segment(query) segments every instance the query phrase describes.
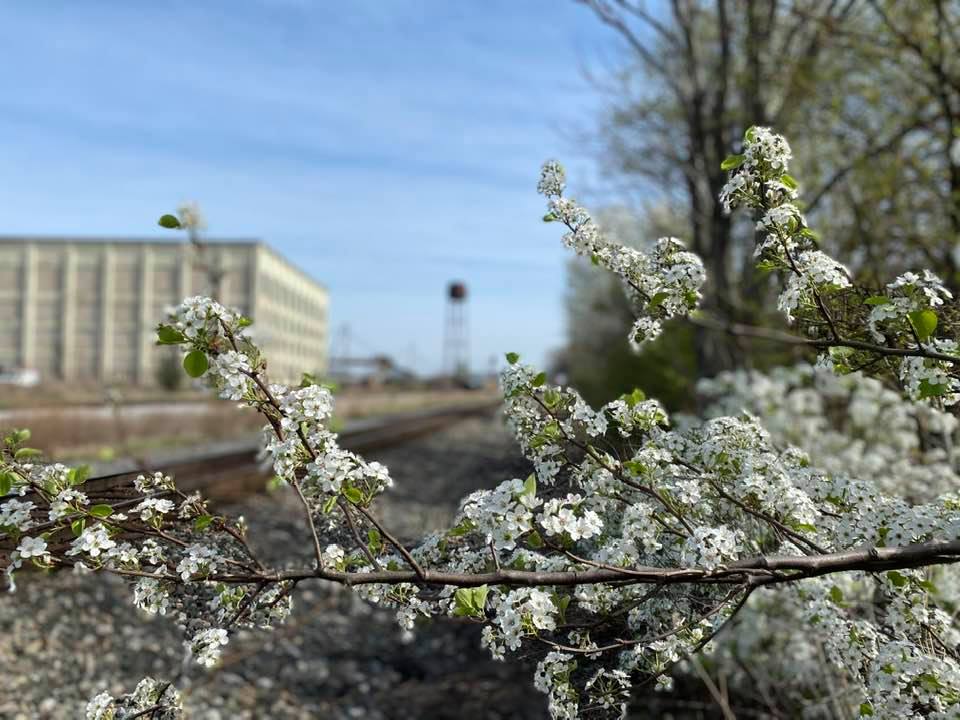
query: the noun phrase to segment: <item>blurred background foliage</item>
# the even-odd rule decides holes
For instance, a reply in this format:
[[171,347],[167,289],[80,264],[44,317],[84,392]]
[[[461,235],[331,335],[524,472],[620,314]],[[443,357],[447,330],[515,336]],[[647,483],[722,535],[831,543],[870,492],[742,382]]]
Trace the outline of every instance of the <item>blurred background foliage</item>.
[[[801,183],[801,206],[825,250],[844,262],[864,285],[882,285],[904,270],[930,267],[956,292],[960,282],[960,0],[926,0],[917,3],[886,0],[678,0],[655,7],[640,0],[581,0],[622,41],[614,63],[594,79],[610,98],[590,137],[604,178],[628,199],[623,206],[598,209],[599,223],[621,242],[642,248],[664,234],[680,237],[703,258],[709,275],[702,310],[715,327],[737,323],[783,327],[776,309],[776,282],[753,268],[753,222],[725,215],[716,198],[726,179],[719,166],[725,156],[738,150],[743,133],[751,125],[768,125],[789,138],[795,152],[792,173]],[[632,354],[624,340],[632,318],[624,295],[614,280],[580,260],[570,263],[567,305],[568,345],[556,358],[556,368],[593,403],[602,403],[638,386],[674,409],[695,410],[694,379],[741,367],[766,368],[796,358],[797,351],[691,323],[676,325],[640,356]]]

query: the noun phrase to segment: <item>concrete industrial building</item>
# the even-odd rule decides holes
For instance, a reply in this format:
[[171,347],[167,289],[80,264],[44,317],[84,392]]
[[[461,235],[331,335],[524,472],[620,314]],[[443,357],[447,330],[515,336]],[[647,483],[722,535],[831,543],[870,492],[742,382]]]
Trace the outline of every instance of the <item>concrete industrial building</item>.
[[165,349],[155,346],[155,329],[168,307],[191,295],[210,294],[254,319],[253,330],[268,360],[271,380],[296,381],[304,371],[324,374],[327,364],[328,330],[327,324],[328,294],[324,287],[259,241],[205,241],[202,251],[187,243],[140,240],[0,237],[0,368],[36,368],[44,379],[83,382],[156,384]]

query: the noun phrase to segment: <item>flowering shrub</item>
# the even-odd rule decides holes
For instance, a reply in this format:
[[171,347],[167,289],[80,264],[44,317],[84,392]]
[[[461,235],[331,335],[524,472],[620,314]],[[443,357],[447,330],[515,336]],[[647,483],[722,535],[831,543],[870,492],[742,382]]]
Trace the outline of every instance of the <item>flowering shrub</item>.
[[[960,501],[953,486],[936,495],[903,497],[864,461],[852,474],[772,435],[753,414],[739,412],[675,426],[659,403],[635,391],[595,411],[571,388],[555,386],[511,352],[502,379],[506,416],[534,472],[464,498],[452,527],[407,548],[376,517],[376,498],[393,484],[387,469],[341,448],[328,424],[334,402],[327,388],[308,382],[297,388],[268,382],[266,362],[246,330],[251,321],[205,297],[188,298],[158,330],[159,342],[182,347],[187,374],[205,378],[223,397],[243,403],[265,416],[265,449],[278,479],[297,493],[315,556],[310,567],[267,567],[247,543],[244,523],[213,514],[199,495],[185,495],[162,473],[140,476],[129,498],[101,503],[80,469],[35,464],[24,431],[8,435],[2,452],[0,530],[17,543],[6,572],[10,580],[21,565],[101,569],[130,578],[134,603],[147,612],[172,615],[186,631],[185,652],[197,665],[213,666],[236,627],[270,627],[287,617],[298,584],[316,579],[346,585],[375,604],[395,609],[400,626],[411,630],[424,617],[450,616],[481,624],[483,644],[495,658],[542,648],[535,678],[554,718],[619,716],[624,712],[632,684],[670,688],[672,670],[692,655],[716,647],[715,636],[750,602],[777,602],[788,594],[800,623],[823,638],[828,663],[845,671],[849,689],[839,701],[867,717],[956,717],[960,711],[959,632],[930,582],[927,569],[960,559]],[[932,274],[903,275],[878,294],[856,287],[843,266],[820,251],[797,206],[797,183],[787,173],[791,153],[785,140],[762,127],[747,132],[742,153],[724,162],[732,174],[722,202],[757,213],[760,266],[785,275],[779,306],[802,334],[793,340],[821,351],[817,366],[843,375],[860,370],[902,384],[906,395],[929,406],[914,412],[953,432],[943,408],[959,398],[947,292]],[[648,253],[607,243],[587,211],[566,196],[562,167],[546,163],[538,187],[550,203],[545,220],[566,225],[565,244],[617,274],[629,289],[638,317],[630,337],[637,346],[661,333],[665,321],[695,311],[705,277],[701,261],[674,238],[661,239]],[[173,685],[150,680],[127,699],[98,695],[86,709],[90,718],[143,717],[145,706],[173,716],[178,705]]]

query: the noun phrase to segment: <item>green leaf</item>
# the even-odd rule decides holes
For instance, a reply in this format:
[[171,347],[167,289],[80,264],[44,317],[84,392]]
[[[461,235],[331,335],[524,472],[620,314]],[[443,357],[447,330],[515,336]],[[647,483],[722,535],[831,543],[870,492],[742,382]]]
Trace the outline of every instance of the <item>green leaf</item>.
[[542,537],[537,530],[532,530],[526,537],[527,543],[531,548],[536,549],[542,548],[544,545],[544,541]]
[[832,346],[828,349],[828,353],[833,360],[841,361],[851,356],[855,351],[854,349],[846,346]]
[[163,345],[180,344],[186,341],[186,338],[178,329],[168,325],[160,325],[157,331],[158,343]]
[[908,582],[908,578],[899,572],[894,570],[886,573],[887,577],[890,581],[895,587],[901,587],[905,586]]
[[106,518],[113,514],[113,509],[110,505],[102,504],[92,506],[89,510],[90,514],[98,518]]
[[237,320],[238,327],[243,328],[247,327],[253,324],[253,320],[246,316],[240,316]]
[[915,311],[908,314],[908,318],[921,341],[925,341],[932,336],[937,327],[938,321],[937,313],[930,309]]
[[32,448],[28,448],[19,448],[14,454],[14,459],[18,461],[27,460],[38,457],[42,455],[42,451]]
[[80,536],[85,528],[86,521],[84,517],[79,519],[75,520],[71,523],[71,530],[74,536]]
[[159,226],[169,229],[178,229],[182,227],[180,220],[175,215],[165,214],[159,218],[158,223]]
[[474,523],[468,519],[466,519],[446,533],[448,537],[458,537],[466,535],[476,527]]
[[92,469],[87,465],[81,465],[69,470],[67,477],[68,483],[72,486],[82,485],[90,475]]
[[543,216],[543,222],[547,223],[556,221],[556,216],[552,213],[548,213]]
[[946,395],[949,390],[949,386],[946,384],[940,384],[936,385],[932,384],[926,379],[921,379],[919,386],[919,394],[921,399]]
[[541,372],[536,376],[532,382],[533,387],[539,387],[544,385],[546,381],[546,372]]
[[368,531],[368,547],[373,554],[378,551],[383,545],[381,534],[376,528],[370,528]]
[[843,601],[843,593],[841,589],[836,586],[832,586],[830,592],[830,598],[834,603],[839,604]]
[[517,353],[513,352],[509,352],[505,354],[506,361],[512,365],[517,363],[520,357]]
[[455,607],[453,612],[454,616],[463,617],[476,617],[480,618],[484,617],[484,609],[489,589],[486,585],[473,588],[461,588],[456,591],[454,597]]
[[756,126],[751,126],[745,131],[744,138],[745,143],[751,143],[755,140],[756,134]]
[[874,712],[873,708],[871,704],[866,702],[859,705],[859,712],[861,717],[866,716],[873,716]]
[[648,304],[648,309],[654,309],[660,306],[664,300],[670,296],[667,292],[658,292],[651,298]]
[[721,164],[721,170],[726,171],[735,169],[741,166],[745,159],[745,155],[733,154],[725,158]]
[[865,299],[863,304],[874,306],[888,304],[892,301],[886,296],[878,295],[874,295],[876,296],[871,296]]
[[184,357],[183,366],[188,375],[194,378],[198,378],[206,372],[209,366],[209,362],[205,353],[198,350],[193,350]]
[[547,408],[553,409],[559,405],[562,400],[562,394],[554,388],[549,388],[544,392],[543,401]]
[[332,511],[336,504],[337,496],[331,496],[324,504],[322,510],[324,514],[328,514]]
[[628,407],[632,408],[646,399],[646,394],[640,388],[635,388],[630,394],[622,396]]
[[523,489],[521,496],[530,496],[532,497],[536,495],[537,488],[536,477],[534,473],[531,473],[524,482]]
[[797,190],[799,186],[797,182],[793,177],[788,174],[783,174],[780,178],[780,182],[784,185],[792,190]]
[[197,516],[194,521],[193,526],[196,531],[202,531],[209,527],[212,522],[214,518],[208,514]]
[[11,491],[13,484],[13,474],[9,472],[0,472],[0,497],[7,495]]
[[352,487],[348,487],[343,489],[342,493],[346,499],[355,504],[359,504],[363,499],[363,493],[358,488]]
[[26,442],[30,439],[32,435],[29,429],[23,428],[25,429],[14,430],[16,444],[20,444]]

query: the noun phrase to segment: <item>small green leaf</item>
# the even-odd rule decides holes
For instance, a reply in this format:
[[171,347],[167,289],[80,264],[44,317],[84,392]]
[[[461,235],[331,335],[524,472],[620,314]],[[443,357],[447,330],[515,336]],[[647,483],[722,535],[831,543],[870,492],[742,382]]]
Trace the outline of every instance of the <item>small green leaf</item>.
[[213,516],[207,514],[196,517],[194,521],[193,526],[196,531],[202,531],[209,527],[213,520]]
[[159,226],[169,229],[178,229],[182,227],[180,220],[175,215],[165,214],[159,218],[158,223]]
[[532,497],[536,495],[537,487],[536,477],[534,473],[531,473],[524,482],[523,489],[521,496],[528,496]]
[[552,213],[548,213],[543,216],[543,222],[547,223],[556,221],[556,216]]
[[23,428],[25,429],[14,430],[16,444],[20,444],[26,442],[30,439],[32,435],[29,429]]
[[537,374],[532,382],[533,387],[539,387],[544,385],[546,381],[546,372],[541,372]]
[[745,159],[745,155],[733,154],[725,158],[721,164],[721,170],[726,171],[735,169],[741,166]]
[[0,497],[7,495],[11,491],[13,484],[13,474],[9,472],[0,472]]
[[668,298],[670,294],[661,291],[655,294],[650,300],[648,304],[648,309],[654,309],[660,306],[664,300]]
[[873,716],[874,712],[873,708],[871,704],[867,702],[860,704],[859,708],[860,716]]
[[357,488],[353,487],[348,487],[343,489],[343,494],[346,499],[355,504],[359,504],[363,499],[363,495],[361,491]]
[[91,471],[90,466],[86,465],[82,465],[71,469],[67,475],[68,483],[72,486],[82,485],[90,475]]
[[744,138],[745,143],[751,143],[755,140],[756,134],[756,126],[751,126],[745,131]]
[[887,577],[894,586],[895,587],[901,587],[905,586],[908,582],[908,578],[902,574],[897,571],[890,571],[886,573]]
[[517,353],[513,352],[509,352],[505,354],[506,361],[512,365],[517,363],[520,357]]
[[938,324],[938,318],[936,313],[930,309],[915,311],[908,314],[908,318],[921,341],[925,341],[931,337],[936,329]]
[[793,177],[788,174],[783,174],[780,178],[780,182],[784,185],[792,190],[797,190],[799,186],[797,182]]
[[247,327],[253,324],[253,320],[246,316],[240,316],[237,320],[238,327],[243,328]]
[[89,510],[90,514],[98,518],[106,518],[113,514],[113,509],[110,505],[102,504],[92,506]]
[[14,454],[14,459],[18,461],[27,460],[38,457],[42,455],[42,451],[36,449],[23,447],[25,448],[19,448]]
[[209,366],[209,362],[205,353],[198,350],[193,350],[184,357],[183,366],[188,375],[194,378],[198,378],[206,372]]
[[85,528],[86,521],[84,517],[79,519],[75,520],[71,523],[71,530],[74,536],[80,536]]
[[828,349],[828,353],[833,360],[840,361],[850,357],[855,351],[854,349],[846,346],[832,346]]
[[536,549],[542,548],[544,545],[544,541],[542,537],[537,530],[532,530],[526,537],[527,543],[531,548]]
[[466,519],[446,533],[448,537],[458,537],[466,535],[476,527],[474,523],[468,519]]
[[939,384],[935,385],[930,383],[928,379],[921,379],[919,386],[919,395],[921,399],[933,397],[939,397],[947,394],[949,390],[949,386],[946,384]]
[[877,295],[868,297],[864,300],[864,304],[874,306],[888,304],[892,301],[887,296]]
[[638,404],[646,400],[646,395],[643,390],[636,388],[629,394],[622,396],[628,407],[633,408]]
[[547,408],[552,409],[556,408],[562,400],[562,394],[554,388],[549,388],[544,392],[543,401]]
[[839,604],[843,601],[843,593],[841,589],[836,586],[832,586],[830,592],[830,598],[834,603]]
[[324,504],[322,510],[324,514],[328,514],[332,511],[336,504],[337,496],[331,496]]
[[484,609],[489,589],[486,585],[473,588],[461,588],[456,591],[454,596],[455,606],[453,614],[459,617],[476,617],[480,618],[484,617]]
[[368,531],[368,547],[370,551],[375,553],[383,546],[381,534],[376,528],[370,528]]
[[166,345],[171,344],[180,344],[186,341],[186,338],[178,329],[168,325],[160,325],[157,330],[158,342],[160,344]]

